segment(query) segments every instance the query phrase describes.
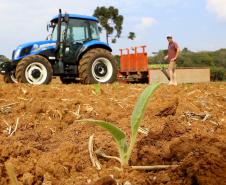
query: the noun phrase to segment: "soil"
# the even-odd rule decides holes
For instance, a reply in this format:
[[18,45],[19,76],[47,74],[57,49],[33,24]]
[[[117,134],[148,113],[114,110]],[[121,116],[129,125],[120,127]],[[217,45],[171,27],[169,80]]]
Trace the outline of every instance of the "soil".
[[[130,130],[130,119],[136,100],[147,85],[135,85],[123,84],[101,85],[101,94],[95,93],[95,86],[90,85],[63,85],[56,81],[50,85],[34,86],[22,84],[0,84],[0,185],[6,185],[11,182],[5,168],[5,163],[13,165],[19,184],[28,185],[82,185],[89,184],[94,185],[117,184],[116,181],[120,184],[145,185],[159,184],[204,185],[226,185],[226,83],[197,84],[193,85],[189,84],[172,87],[162,85],[154,94],[150,101],[140,127],[150,130],[147,136],[139,132],[137,144],[130,161],[130,165],[143,165],[147,166],[156,165],[178,165],[178,167],[166,170],[146,171],[137,171],[128,169],[123,172],[119,171],[120,164],[116,161],[97,157],[102,168],[99,172],[91,163],[88,150],[88,140],[91,135],[95,133],[95,150],[101,148],[107,155],[118,156],[116,145],[109,134],[105,131],[98,127],[78,123],[77,120],[91,118],[112,122],[126,132],[129,138]],[[18,124],[16,131],[12,132]]]

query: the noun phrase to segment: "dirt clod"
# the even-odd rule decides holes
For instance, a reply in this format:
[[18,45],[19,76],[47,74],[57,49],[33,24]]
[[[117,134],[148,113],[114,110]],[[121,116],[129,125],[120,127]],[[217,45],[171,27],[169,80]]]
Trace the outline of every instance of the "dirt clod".
[[171,102],[158,113],[155,115],[161,117],[166,117],[172,115],[174,116],[176,113],[179,102],[178,98],[177,98]]
[[104,177],[95,182],[93,185],[117,185],[116,179],[115,181],[111,176],[106,176],[108,177]]

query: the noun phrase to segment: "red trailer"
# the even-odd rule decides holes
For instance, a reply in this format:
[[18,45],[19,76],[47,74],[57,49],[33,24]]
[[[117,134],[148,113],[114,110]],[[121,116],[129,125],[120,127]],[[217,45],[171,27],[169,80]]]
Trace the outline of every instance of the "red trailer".
[[146,51],[146,46],[138,46],[140,47],[128,48],[124,49],[120,49],[120,65],[119,80],[121,80],[129,82],[139,82],[148,83],[148,55]]

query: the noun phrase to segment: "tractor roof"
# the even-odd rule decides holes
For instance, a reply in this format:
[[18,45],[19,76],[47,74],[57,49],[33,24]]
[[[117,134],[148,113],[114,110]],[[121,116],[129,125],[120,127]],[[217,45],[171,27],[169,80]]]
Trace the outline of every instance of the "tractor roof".
[[[97,18],[92,16],[88,16],[76,14],[68,14],[70,19],[81,19],[94,21],[98,22],[98,19]],[[52,22],[57,22],[58,18],[58,15],[54,17],[51,21]],[[62,14],[62,17],[66,16],[64,15],[66,14]]]

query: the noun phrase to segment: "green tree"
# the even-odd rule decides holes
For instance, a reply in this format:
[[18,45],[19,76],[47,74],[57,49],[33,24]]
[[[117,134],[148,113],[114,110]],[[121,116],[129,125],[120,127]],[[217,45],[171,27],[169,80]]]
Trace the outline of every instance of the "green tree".
[[3,55],[0,55],[0,61],[5,62],[10,62],[10,59],[9,59]]
[[103,28],[106,32],[106,39],[108,44],[109,42],[109,37],[115,32],[116,32],[115,36],[113,36],[112,42],[115,43],[118,38],[120,38],[122,31],[123,27],[122,27],[124,19],[124,17],[123,16],[119,14],[119,10],[116,8],[112,6],[108,7],[103,6],[101,7],[97,7],[95,10],[93,15],[99,19],[101,27],[99,28],[102,33]]
[[128,39],[133,40],[136,38],[136,34],[133,32],[129,32],[129,34]]
[[211,80],[214,81],[222,81],[226,79],[225,74],[225,69],[221,67],[212,67],[211,70]]
[[167,50],[161,50],[158,52],[154,52],[153,54],[155,55],[151,57],[149,57],[149,64],[160,64],[160,62],[163,63],[165,63],[164,58],[167,54]]

